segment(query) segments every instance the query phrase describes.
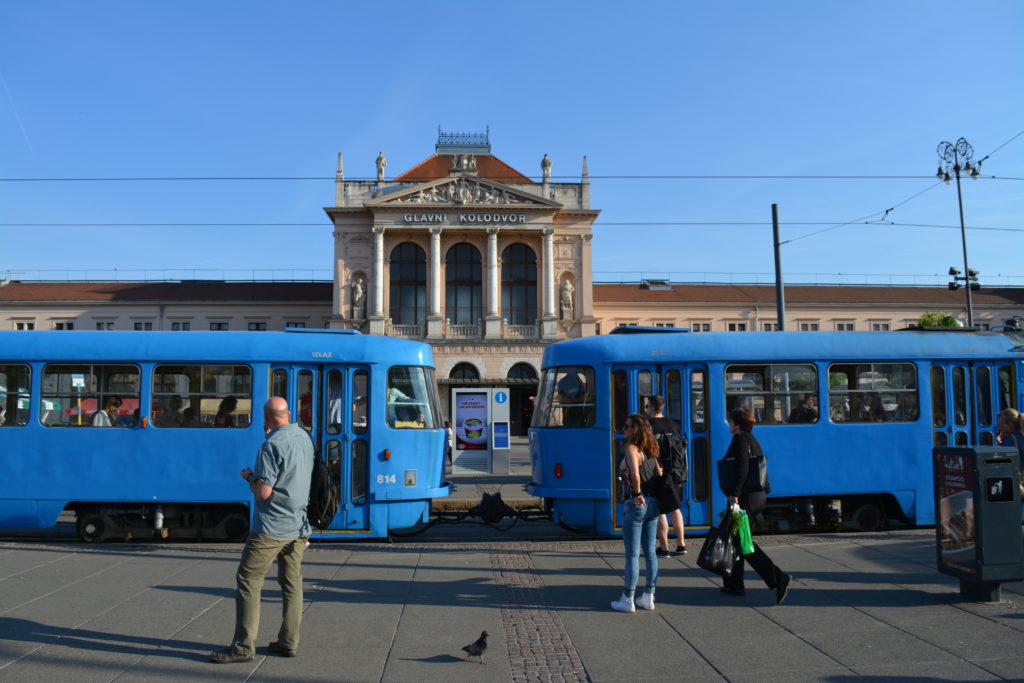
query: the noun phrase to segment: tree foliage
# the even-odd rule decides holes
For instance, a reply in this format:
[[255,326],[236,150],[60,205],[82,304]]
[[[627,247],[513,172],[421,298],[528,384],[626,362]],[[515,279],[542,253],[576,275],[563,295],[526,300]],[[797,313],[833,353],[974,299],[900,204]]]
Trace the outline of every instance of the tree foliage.
[[918,321],[918,325],[922,327],[961,327],[962,323],[956,318],[948,313],[940,312],[927,312],[922,314]]

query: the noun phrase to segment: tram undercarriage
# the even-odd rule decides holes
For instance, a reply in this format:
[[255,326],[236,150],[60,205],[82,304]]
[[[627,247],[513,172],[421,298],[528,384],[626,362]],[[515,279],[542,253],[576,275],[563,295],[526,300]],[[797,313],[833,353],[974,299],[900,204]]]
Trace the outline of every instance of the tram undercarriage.
[[238,542],[245,539],[249,530],[249,511],[247,507],[237,504],[212,504],[204,505],[169,503],[154,504],[130,503],[90,503],[71,504],[67,507],[76,513],[76,533],[85,542],[99,542],[112,540],[153,539],[200,539]]
[[913,525],[913,521],[906,517],[894,497],[889,494],[859,494],[849,495],[790,498],[769,498],[760,525],[765,531],[782,533],[804,531],[839,531],[845,529],[854,529],[858,531],[875,531],[888,528],[892,521]]

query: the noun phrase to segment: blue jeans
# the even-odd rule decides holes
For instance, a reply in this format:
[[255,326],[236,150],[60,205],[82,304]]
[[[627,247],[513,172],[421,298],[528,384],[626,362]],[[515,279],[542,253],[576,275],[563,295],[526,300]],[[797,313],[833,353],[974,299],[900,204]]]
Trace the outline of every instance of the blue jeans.
[[646,580],[646,591],[654,593],[658,571],[658,562],[655,550],[656,546],[657,523],[660,513],[658,501],[653,497],[645,497],[646,506],[636,506],[632,499],[628,499],[623,506],[623,515],[622,528],[626,562],[625,567],[624,587],[626,591],[635,591],[639,575],[639,555],[642,547],[645,560]]

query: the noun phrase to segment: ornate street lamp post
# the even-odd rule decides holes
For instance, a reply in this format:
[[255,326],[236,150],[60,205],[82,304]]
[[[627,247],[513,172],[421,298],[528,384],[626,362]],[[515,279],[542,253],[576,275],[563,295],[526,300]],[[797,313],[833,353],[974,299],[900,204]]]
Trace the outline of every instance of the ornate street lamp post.
[[949,271],[955,281],[950,283],[950,289],[956,289],[960,286],[958,281],[963,280],[966,297],[967,327],[973,327],[972,289],[977,288],[977,271],[971,270],[968,265],[967,247],[961,188],[961,171],[968,174],[974,180],[980,175],[977,165],[973,164],[973,148],[962,136],[956,143],[942,142],[937,147],[939,166],[936,176],[947,184],[951,184],[950,170],[955,175],[957,189],[964,265],[963,276],[957,277],[960,271],[952,267]]

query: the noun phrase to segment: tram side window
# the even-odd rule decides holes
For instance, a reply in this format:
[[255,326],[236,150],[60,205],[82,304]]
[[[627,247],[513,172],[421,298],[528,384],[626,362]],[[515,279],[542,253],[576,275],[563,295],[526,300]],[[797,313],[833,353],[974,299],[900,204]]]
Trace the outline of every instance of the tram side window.
[[160,428],[237,427],[247,427],[251,421],[252,399],[252,373],[250,367],[237,365],[159,365],[154,368],[151,414],[153,425]]
[[45,426],[96,427],[121,427],[132,426],[138,421],[140,378],[140,371],[137,366],[123,365],[76,364],[51,364],[43,368],[40,408],[40,420]]
[[24,426],[28,419],[30,395],[30,367],[26,365],[0,365],[0,427]]
[[332,370],[328,373],[327,382],[327,423],[326,430],[329,435],[335,435],[340,433],[343,428],[343,379],[341,371],[337,370]]
[[977,407],[978,421],[980,427],[993,427],[993,419],[991,395],[991,373],[990,368],[983,366],[979,366],[976,371],[975,377],[976,383],[976,394],[978,403]]
[[860,363],[856,364],[832,364],[829,368],[829,398],[830,416],[833,422],[854,423],[877,422],[914,422],[920,416],[916,369],[911,363]]
[[[353,374],[352,387],[352,410],[353,420],[352,429],[355,434],[365,434],[368,428],[368,373],[364,370],[358,370]],[[434,386],[433,382],[431,377],[431,385]]]
[[999,365],[997,370],[998,382],[998,411],[1000,412],[1006,408],[1015,407],[1013,384],[1013,377],[1010,365]]
[[767,364],[763,365],[730,365],[725,368],[727,412],[737,408],[746,408],[752,411],[758,424],[769,425],[816,422],[818,418],[817,402],[817,370],[813,364]]
[[387,421],[390,426],[398,428],[419,429],[433,429],[437,427],[436,410],[437,402],[434,395],[434,386],[432,373],[426,367],[391,367],[388,372],[388,380],[386,404]]
[[647,404],[647,398],[657,393],[654,388],[653,373],[647,370],[642,370],[637,372],[636,380],[637,384],[637,400],[636,404],[640,412],[644,412]]
[[680,370],[671,370],[666,373],[664,397],[665,401],[664,412],[665,416],[672,420],[678,430],[683,431],[682,418],[682,383]]
[[[933,427],[940,428],[946,426],[946,388],[944,371],[942,367],[931,367],[931,384]],[[935,445],[946,445],[944,443]]]
[[270,397],[281,397],[287,399],[288,395],[288,371],[284,369],[273,369],[271,376],[271,382]]
[[592,368],[581,366],[550,367],[544,370],[532,425],[536,427],[585,427],[593,425],[595,417],[594,390],[594,373]]
[[707,395],[705,376],[704,370],[693,370],[690,375],[691,415],[691,427],[694,432],[702,432],[706,431],[706,417]]

